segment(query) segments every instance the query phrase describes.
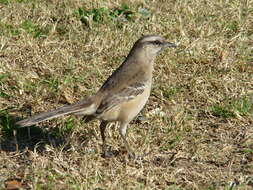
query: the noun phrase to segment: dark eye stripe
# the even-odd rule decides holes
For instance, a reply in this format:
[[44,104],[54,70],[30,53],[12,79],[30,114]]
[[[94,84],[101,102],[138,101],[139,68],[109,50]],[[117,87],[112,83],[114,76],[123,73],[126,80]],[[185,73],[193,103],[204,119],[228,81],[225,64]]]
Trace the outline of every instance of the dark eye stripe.
[[157,40],[150,42],[156,45],[161,45],[163,43],[161,41]]

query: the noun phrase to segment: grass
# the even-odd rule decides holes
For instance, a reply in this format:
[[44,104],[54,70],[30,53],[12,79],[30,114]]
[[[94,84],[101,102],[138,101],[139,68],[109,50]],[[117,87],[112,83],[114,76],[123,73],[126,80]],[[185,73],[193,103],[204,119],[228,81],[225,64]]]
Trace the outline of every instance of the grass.
[[[121,19],[121,22],[125,22],[133,20],[133,19],[135,16],[135,12],[131,10],[130,9],[127,4],[122,4],[119,8],[115,8],[111,9],[105,7],[99,8],[94,8],[91,10],[87,10],[81,7],[74,11],[74,13],[80,20],[83,24],[88,25],[92,22],[98,23],[102,24],[103,23],[107,20],[119,22]],[[122,25],[117,25],[120,26]]]
[[[189,1],[151,1],[147,0],[129,1],[72,1],[0,0],[0,183],[0,189],[4,189],[6,183],[12,179],[17,179],[22,182],[24,188],[37,189],[153,189],[180,190],[186,189],[207,190],[244,190],[253,188],[253,125],[253,93],[252,89],[253,63],[252,45],[253,33],[253,1],[199,1],[195,0]],[[134,150],[141,155],[147,153],[143,161],[135,161],[128,159],[116,125],[110,125],[106,132],[108,143],[119,155],[109,159],[101,158],[101,141],[97,120],[86,125],[80,118],[68,117],[51,120],[29,128],[18,129],[14,123],[19,119],[77,101],[96,92],[103,82],[124,59],[134,42],[144,34],[158,34],[179,45],[178,49],[165,51],[157,58],[154,73],[154,81],[150,99],[142,113],[148,119],[144,121],[133,121],[128,131],[128,138]]]

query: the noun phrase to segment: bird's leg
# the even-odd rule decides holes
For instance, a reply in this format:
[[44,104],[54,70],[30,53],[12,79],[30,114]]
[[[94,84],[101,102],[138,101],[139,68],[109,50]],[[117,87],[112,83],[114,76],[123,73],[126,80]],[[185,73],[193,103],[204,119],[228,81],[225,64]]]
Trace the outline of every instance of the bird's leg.
[[112,153],[108,152],[107,149],[106,141],[105,132],[106,127],[108,123],[107,121],[102,121],[100,125],[100,129],[102,140],[102,150],[103,154],[102,152],[102,157],[111,157],[112,155]]
[[124,144],[127,150],[129,155],[131,158],[135,158],[135,154],[134,153],[131,149],[128,142],[127,143],[126,136],[126,132],[128,123],[121,123],[119,130],[121,136],[124,142]]

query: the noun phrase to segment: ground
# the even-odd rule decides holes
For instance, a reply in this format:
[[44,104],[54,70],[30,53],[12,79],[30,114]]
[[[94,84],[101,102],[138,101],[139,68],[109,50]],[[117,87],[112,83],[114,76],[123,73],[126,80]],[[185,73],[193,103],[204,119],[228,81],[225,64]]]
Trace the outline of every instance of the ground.
[[[117,189],[216,190],[253,190],[253,6],[253,2],[249,0],[235,1],[205,0],[165,0],[110,1],[54,0],[41,1],[37,0],[0,0],[0,189],[9,189],[15,185],[24,189]],[[117,153],[113,158],[101,158],[101,139],[97,120],[86,124],[80,117],[68,116],[44,122],[32,127],[19,129],[15,124],[17,120],[67,104],[73,103],[96,92],[105,80],[124,60],[134,42],[144,34],[157,34],[178,45],[177,49],[167,49],[156,60],[151,96],[140,117],[132,122],[128,131],[129,142],[137,154],[142,156],[141,161],[128,158],[116,124],[111,124],[107,130],[106,134],[110,148]]]

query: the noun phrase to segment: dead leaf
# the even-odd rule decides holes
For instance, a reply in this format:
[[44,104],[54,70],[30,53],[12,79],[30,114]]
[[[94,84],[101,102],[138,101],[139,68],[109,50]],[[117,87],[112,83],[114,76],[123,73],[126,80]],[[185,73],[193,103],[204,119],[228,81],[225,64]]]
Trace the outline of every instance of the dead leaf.
[[6,190],[17,190],[23,187],[23,185],[21,179],[7,179],[5,182],[5,184]]

